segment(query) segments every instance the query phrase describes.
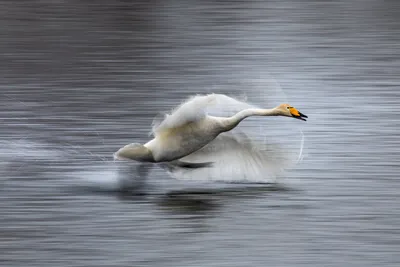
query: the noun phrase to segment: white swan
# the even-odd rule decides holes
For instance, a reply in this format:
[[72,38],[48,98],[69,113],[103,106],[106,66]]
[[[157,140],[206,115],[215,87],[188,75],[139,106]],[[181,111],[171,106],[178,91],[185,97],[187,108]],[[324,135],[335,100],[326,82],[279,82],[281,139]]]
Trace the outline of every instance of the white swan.
[[[260,109],[222,94],[210,94],[206,95],[194,96],[176,108],[170,115],[166,115],[163,121],[154,123],[153,130],[154,139],[143,145],[136,143],[126,145],[114,153],[114,159],[118,159],[122,160],[127,159],[142,162],[170,163],[176,166],[195,167],[199,167],[206,166],[210,163],[220,159],[223,153],[228,156],[229,150],[238,152],[238,148],[245,138],[241,138],[232,136],[228,132],[234,128],[244,119],[250,116],[283,116],[295,118],[305,121],[306,116],[293,107],[288,104],[283,104],[271,109]],[[241,156],[245,161],[252,157],[253,164],[256,160],[258,165],[263,165],[263,155],[257,153],[253,151],[242,149]],[[235,114],[225,117],[217,117],[209,115],[214,108],[229,110],[233,106],[242,110]],[[238,155],[238,153],[230,154],[230,156],[234,155]]]

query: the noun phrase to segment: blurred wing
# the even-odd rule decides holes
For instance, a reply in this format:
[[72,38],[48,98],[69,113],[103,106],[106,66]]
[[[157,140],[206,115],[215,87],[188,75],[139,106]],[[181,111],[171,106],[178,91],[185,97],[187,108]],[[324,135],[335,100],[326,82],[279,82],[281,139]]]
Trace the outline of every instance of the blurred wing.
[[241,99],[237,98],[230,97],[226,95],[222,94],[213,94],[209,96],[212,96],[214,100],[212,105],[208,105],[205,110],[207,115],[222,117],[226,117],[234,115],[236,113],[245,109],[257,107],[247,102],[246,103],[247,99],[245,95],[242,96]]
[[204,166],[197,168],[186,168],[181,165],[168,165],[168,171],[173,178],[184,180],[238,182],[261,182],[268,183],[275,182],[277,177],[288,167],[290,161],[288,156],[277,146],[259,146],[253,143],[243,134],[237,134],[225,133],[220,135],[213,141],[203,148],[179,160],[189,165],[204,164]]
[[175,128],[183,125],[192,122],[202,119],[207,115],[218,116],[230,116],[244,109],[254,107],[246,102],[238,100],[222,94],[210,94],[206,95],[198,95],[190,98],[172,111],[171,114],[166,114],[163,116],[158,116],[153,120],[152,131],[153,135],[157,135],[159,133],[168,129]]

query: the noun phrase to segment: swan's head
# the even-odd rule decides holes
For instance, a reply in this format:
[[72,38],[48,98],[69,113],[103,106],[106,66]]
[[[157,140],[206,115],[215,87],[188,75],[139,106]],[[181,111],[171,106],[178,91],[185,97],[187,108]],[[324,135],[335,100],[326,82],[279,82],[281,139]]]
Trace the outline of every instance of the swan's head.
[[283,116],[291,117],[305,121],[307,120],[304,118],[308,118],[309,117],[305,115],[300,112],[295,108],[292,106],[288,104],[281,104],[275,109],[278,109],[280,114]]

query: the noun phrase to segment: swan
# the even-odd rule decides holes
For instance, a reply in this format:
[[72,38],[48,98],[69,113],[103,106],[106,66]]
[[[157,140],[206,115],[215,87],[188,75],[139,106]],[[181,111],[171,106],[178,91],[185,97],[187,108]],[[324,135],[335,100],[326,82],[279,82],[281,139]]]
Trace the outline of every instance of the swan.
[[[210,157],[216,161],[222,156],[221,153],[229,157],[228,153],[223,153],[230,150],[238,153],[238,147],[246,140],[245,136],[235,137],[228,133],[233,129],[238,126],[241,121],[251,116],[280,116],[289,117],[305,121],[308,117],[300,112],[294,107],[288,104],[282,104],[274,108],[268,109],[261,109],[223,94],[209,94],[205,95],[197,95],[190,98],[164,117],[161,121],[154,121],[152,131],[153,139],[144,144],[134,143],[126,145],[113,154],[115,160],[132,160],[140,162],[165,163],[169,164],[170,170],[174,166],[192,168],[209,166],[214,163],[207,161]],[[258,154],[247,147],[240,152],[244,160],[253,157],[253,161],[262,165],[264,155]],[[233,107],[242,109],[234,114],[226,116],[211,116],[213,108],[228,109],[228,107]]]

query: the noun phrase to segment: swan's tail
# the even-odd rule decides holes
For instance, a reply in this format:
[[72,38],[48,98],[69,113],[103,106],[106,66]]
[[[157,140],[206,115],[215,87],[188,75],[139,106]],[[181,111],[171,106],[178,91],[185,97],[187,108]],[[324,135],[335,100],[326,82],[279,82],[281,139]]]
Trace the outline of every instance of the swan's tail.
[[154,162],[154,159],[151,151],[146,147],[138,143],[131,143],[121,148],[116,152],[114,154],[114,160],[133,160],[141,162]]

